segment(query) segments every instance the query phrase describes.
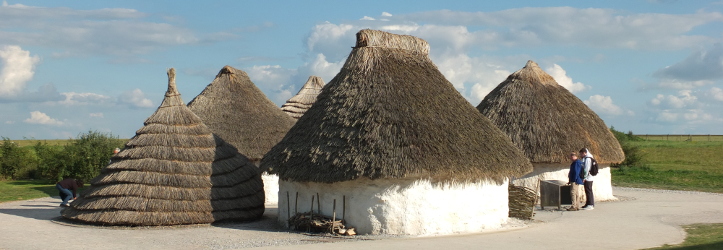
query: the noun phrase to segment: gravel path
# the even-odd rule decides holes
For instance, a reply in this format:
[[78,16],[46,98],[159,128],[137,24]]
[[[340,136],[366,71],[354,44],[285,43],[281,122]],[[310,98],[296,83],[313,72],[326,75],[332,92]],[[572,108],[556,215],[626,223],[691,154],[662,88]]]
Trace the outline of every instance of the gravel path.
[[[595,210],[589,211],[568,212],[552,210],[537,211],[534,221],[511,220],[504,230],[471,234],[429,237],[381,236],[336,237],[309,235],[284,231],[275,224],[276,208],[269,208],[263,219],[248,223],[222,223],[211,225],[164,227],[99,227],[68,223],[59,218],[59,199],[47,198],[24,201],[0,203],[0,249],[68,249],[91,248],[116,249],[235,249],[259,247],[266,249],[410,249],[471,249],[475,248],[498,249],[562,249],[573,246],[577,249],[637,249],[682,242],[686,234],[679,226],[694,223],[723,223],[723,194],[627,188],[615,187],[614,191],[621,201],[598,203]],[[577,234],[586,230],[591,238],[569,237],[572,229]]]

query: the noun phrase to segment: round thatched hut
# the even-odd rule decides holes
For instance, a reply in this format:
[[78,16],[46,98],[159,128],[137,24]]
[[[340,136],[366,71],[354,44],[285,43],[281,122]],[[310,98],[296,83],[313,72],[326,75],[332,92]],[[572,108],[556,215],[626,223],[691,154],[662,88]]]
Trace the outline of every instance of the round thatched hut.
[[306,83],[302,87],[296,95],[289,99],[286,103],[282,105],[281,109],[294,119],[299,119],[315,102],[317,97],[321,91],[324,85],[322,78],[315,76],[310,76]]
[[128,225],[147,226],[210,223],[222,220],[249,220],[259,218],[264,212],[264,198],[263,185],[257,168],[233,147],[211,133],[198,117],[186,107],[176,89],[174,69],[170,69],[168,88],[162,103],[153,115],[146,119],[145,123],[127,143],[124,149],[112,157],[109,165],[102,169],[101,174],[91,181],[91,185],[71,206],[62,211],[63,217],[88,223],[107,225]]
[[[508,177],[524,175],[531,170],[531,164],[506,136],[464,99],[446,79],[428,57],[429,46],[426,41],[412,36],[398,35],[372,30],[361,30],[357,35],[357,42],[340,72],[327,84],[315,103],[277,145],[265,155],[261,166],[279,174],[279,221],[284,223],[297,212],[307,212],[311,207],[330,217],[336,212],[337,218],[343,218],[348,226],[356,227],[358,233],[379,234],[407,234],[418,235],[469,232],[498,227],[508,219]],[[336,199],[337,209],[333,210]]]
[[578,98],[559,84],[533,61],[528,61],[525,67],[512,74],[485,97],[476,108],[508,135],[516,146],[521,149],[534,166],[534,171],[512,182],[536,190],[539,180],[567,180],[570,162],[568,156],[571,151],[577,152],[584,147],[588,148],[600,165],[599,173],[595,178],[593,187],[596,200],[606,200],[615,199],[612,193],[610,163],[618,163],[624,161],[624,154],[619,143],[600,117]]
[[[214,134],[219,136],[235,147],[253,163],[258,167],[264,154],[282,139],[286,133],[294,124],[295,120],[284,113],[281,109],[268,99],[264,93],[256,87],[245,72],[226,65],[220,71],[212,82],[197,96],[188,105],[191,111],[198,115]],[[261,168],[265,188],[267,205],[273,205],[277,203],[278,185],[278,177],[274,175],[269,175]]]

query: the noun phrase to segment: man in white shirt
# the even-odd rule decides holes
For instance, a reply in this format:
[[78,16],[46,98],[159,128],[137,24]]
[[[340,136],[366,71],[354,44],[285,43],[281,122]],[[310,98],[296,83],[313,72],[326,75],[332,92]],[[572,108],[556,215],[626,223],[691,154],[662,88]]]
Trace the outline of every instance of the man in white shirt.
[[594,176],[589,173],[590,169],[592,165],[592,160],[593,156],[586,147],[579,151],[583,164],[583,176],[584,188],[586,197],[586,201],[585,205],[580,209],[585,210],[594,210],[594,203],[593,186]]

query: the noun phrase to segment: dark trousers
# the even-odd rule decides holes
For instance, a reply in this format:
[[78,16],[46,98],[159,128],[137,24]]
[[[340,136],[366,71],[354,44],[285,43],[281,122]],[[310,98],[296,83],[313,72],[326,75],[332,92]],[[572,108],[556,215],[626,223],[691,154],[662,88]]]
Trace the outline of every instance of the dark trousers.
[[585,181],[584,184],[584,188],[586,197],[586,201],[585,206],[594,206],[593,184],[593,181]]
[[60,198],[61,198],[62,202],[61,204],[66,205],[68,204],[68,202],[73,196],[72,192],[68,189],[63,188],[60,184],[56,184],[56,189],[58,189]]

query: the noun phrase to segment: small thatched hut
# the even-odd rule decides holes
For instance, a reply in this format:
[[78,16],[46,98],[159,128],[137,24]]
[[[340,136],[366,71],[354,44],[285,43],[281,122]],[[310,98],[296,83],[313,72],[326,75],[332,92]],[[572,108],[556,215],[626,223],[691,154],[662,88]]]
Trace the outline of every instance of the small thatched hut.
[[[296,120],[290,117],[266,97],[264,93],[256,87],[245,72],[226,65],[220,71],[212,82],[197,96],[188,105],[189,109],[200,117],[212,132],[236,147],[240,153],[248,157],[251,162],[258,166],[263,155],[282,139],[286,133],[294,124]],[[264,172],[262,176],[265,188],[267,205],[273,205],[277,202],[278,186],[278,177]]]
[[[444,234],[458,232],[472,232],[499,227],[508,218],[508,178],[525,174],[531,170],[531,164],[506,136],[464,99],[446,79],[428,57],[429,46],[426,41],[412,36],[398,35],[372,30],[361,30],[357,35],[357,42],[340,72],[327,84],[315,103],[278,144],[262,160],[261,168],[269,168],[280,177],[279,221],[283,223],[296,212],[306,212],[312,207],[331,218],[336,200],[336,215],[361,233],[378,234]],[[312,203],[312,197],[317,197],[316,202]]]
[[577,152],[584,147],[588,148],[600,165],[600,172],[595,178],[593,187],[596,200],[604,200],[615,199],[612,193],[610,163],[618,163],[624,161],[624,154],[619,143],[600,117],[578,98],[559,84],[533,61],[528,61],[525,67],[512,74],[485,97],[476,108],[509,136],[514,144],[523,151],[533,164],[534,168],[533,172],[513,181],[514,184],[536,189],[540,180],[567,180],[570,162],[568,156],[571,151]]
[[310,76],[306,83],[302,87],[296,95],[289,99],[286,103],[282,105],[281,109],[289,115],[295,119],[299,119],[315,102],[317,97],[321,91],[324,85],[323,81],[320,77],[316,76]]
[[109,165],[102,169],[101,174],[91,181],[91,185],[71,206],[62,211],[63,217],[88,223],[107,225],[131,225],[144,226],[210,223],[222,220],[249,220],[259,218],[264,212],[264,198],[263,185],[257,168],[233,147],[211,133],[198,117],[186,107],[175,86],[175,70],[170,68],[168,88],[162,103],[119,153],[113,156]]

